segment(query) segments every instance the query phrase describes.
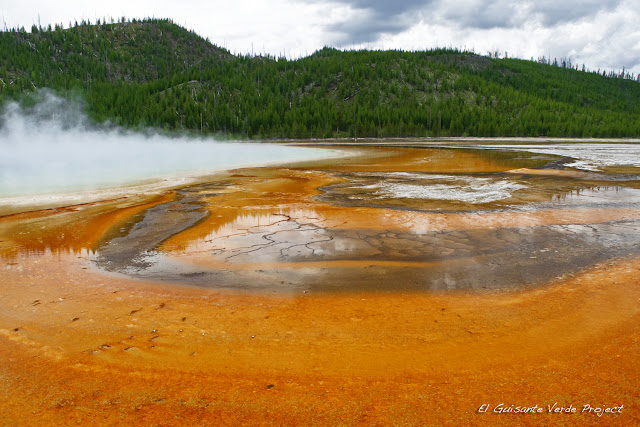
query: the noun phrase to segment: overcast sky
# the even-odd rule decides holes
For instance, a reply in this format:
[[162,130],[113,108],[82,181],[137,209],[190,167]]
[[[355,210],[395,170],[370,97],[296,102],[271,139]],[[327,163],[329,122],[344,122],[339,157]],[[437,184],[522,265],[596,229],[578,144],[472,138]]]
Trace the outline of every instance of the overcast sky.
[[640,74],[640,0],[397,0],[393,1],[373,0],[265,0],[203,1],[181,0],[113,0],[96,2],[87,0],[54,1],[46,0],[0,0],[0,17],[8,27],[23,26],[28,29],[34,24],[62,23],[64,27],[77,20],[87,19],[94,23],[97,18],[124,16],[128,18],[167,17],[233,52],[251,52],[296,57],[309,54],[322,47],[421,50],[436,47],[458,47],[484,54],[492,50],[527,59],[540,56],[566,58],[592,69],[628,69]]

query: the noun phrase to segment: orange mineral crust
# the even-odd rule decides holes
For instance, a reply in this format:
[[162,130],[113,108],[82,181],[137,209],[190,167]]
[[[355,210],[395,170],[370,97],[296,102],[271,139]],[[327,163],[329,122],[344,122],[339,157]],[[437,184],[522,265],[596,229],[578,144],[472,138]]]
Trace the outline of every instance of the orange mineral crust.
[[13,426],[106,425],[596,425],[640,425],[640,365],[640,254],[637,249],[640,215],[638,180],[609,173],[588,173],[546,167],[553,157],[436,148],[358,147],[351,157],[280,167],[242,169],[216,175],[167,192],[0,216],[0,424]]
[[[637,390],[640,313],[638,309],[640,268],[636,259],[596,266],[580,274],[532,291],[478,294],[351,294],[283,297],[232,295],[117,279],[80,268],[84,261],[73,256],[24,258],[3,269],[0,324],[2,416],[7,425],[120,424],[164,425],[209,423],[346,424],[423,424],[538,425],[545,422],[572,425],[634,425],[640,421]],[[547,404],[564,406],[624,406],[620,414],[548,414]],[[545,410],[541,414],[477,413],[481,404],[540,407]]]
[[0,216],[0,257],[6,258],[21,253],[43,253],[47,251],[73,251],[77,252],[92,249],[98,239],[109,229],[118,226],[125,226],[127,221],[134,215],[150,207],[170,200],[174,195],[168,191],[165,195],[127,198],[56,208]]

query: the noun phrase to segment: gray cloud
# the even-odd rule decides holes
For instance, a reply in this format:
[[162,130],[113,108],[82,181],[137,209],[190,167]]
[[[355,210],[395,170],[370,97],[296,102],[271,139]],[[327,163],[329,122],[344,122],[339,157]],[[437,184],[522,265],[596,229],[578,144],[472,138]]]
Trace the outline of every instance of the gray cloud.
[[354,21],[338,23],[330,25],[328,29],[333,36],[333,42],[341,45],[360,44],[377,41],[382,34],[397,34],[411,27],[414,22],[409,22],[406,18],[400,17],[391,22],[375,17],[370,16],[365,18],[361,18]]
[[327,4],[322,0],[306,0],[315,3],[325,3],[328,8],[337,4],[347,6],[356,12],[354,17],[344,21],[328,25],[326,29],[335,44],[358,44],[375,42],[384,34],[395,35],[407,30],[422,20],[426,22],[444,21],[461,28],[475,29],[518,28],[530,22],[547,27],[553,27],[561,24],[595,16],[599,11],[614,10],[622,0],[528,0],[517,2],[509,0],[462,0],[458,1],[442,0],[402,0],[393,2],[381,0],[334,0]]
[[561,23],[574,21],[580,19],[591,17],[604,10],[614,10],[620,4],[621,0],[585,0],[573,1],[551,0],[539,0],[534,2],[529,2],[529,7],[532,13],[540,16],[542,23],[546,26],[554,26]]
[[429,0],[399,0],[395,1],[381,0],[375,0],[371,1],[367,0],[337,0],[337,3],[345,4],[350,6],[355,9],[366,9],[374,11],[384,17],[389,17],[405,13],[412,10],[422,7],[432,2]]
[[358,44],[377,41],[382,34],[398,34],[410,28],[419,21],[420,17],[419,11],[432,4],[435,0],[400,0],[392,2],[381,0],[368,1],[364,0],[334,0],[333,4],[345,5],[356,11],[355,16],[349,20],[329,25],[327,29],[333,37],[333,42],[337,44]]
[[443,19],[459,26],[469,28],[487,29],[498,28],[512,28],[521,25],[527,18],[527,4],[523,2],[514,2],[507,0],[494,0],[492,1],[480,0],[467,1],[462,4],[452,4],[448,2],[441,2],[439,10]]
[[507,0],[468,0],[461,3],[455,3],[444,1],[440,2],[440,8],[443,18],[464,27],[484,29],[501,28],[512,28],[521,26],[529,22],[538,22],[545,27],[551,27],[561,24],[591,17],[604,10],[614,10],[622,0],[544,0],[515,2]]

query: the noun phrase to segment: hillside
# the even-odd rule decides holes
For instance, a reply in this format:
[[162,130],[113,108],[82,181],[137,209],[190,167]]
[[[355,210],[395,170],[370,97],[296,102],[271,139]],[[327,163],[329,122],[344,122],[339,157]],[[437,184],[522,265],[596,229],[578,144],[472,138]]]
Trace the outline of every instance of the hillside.
[[7,31],[0,33],[0,100],[21,99],[29,101],[28,94],[38,88],[51,88],[61,96],[82,98],[89,115],[98,122],[107,121],[134,128],[150,126],[170,130],[188,130],[256,138],[296,138],[420,136],[523,136],[640,137],[640,86],[638,82],[518,59],[496,59],[461,51],[440,49],[422,52],[384,51],[342,51],[326,48],[298,60],[268,57],[236,56],[168,20],[146,20],[131,22],[80,24],[68,29],[57,28]]

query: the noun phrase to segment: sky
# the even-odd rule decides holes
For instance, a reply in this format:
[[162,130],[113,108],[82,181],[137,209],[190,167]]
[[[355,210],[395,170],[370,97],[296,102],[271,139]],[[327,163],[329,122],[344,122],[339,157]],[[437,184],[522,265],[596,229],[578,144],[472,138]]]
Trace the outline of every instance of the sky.
[[106,1],[74,0],[53,2],[49,0],[0,0],[0,18],[7,27],[22,26],[29,30],[33,24],[44,26],[61,22],[65,28],[75,21],[125,17],[129,19],[149,17],[168,18],[234,53],[268,54],[293,58],[308,55],[325,46],[347,49],[355,48],[421,50],[438,47],[461,48],[481,54],[492,52],[525,59],[545,57],[570,59],[573,64],[586,64],[588,69],[628,70],[640,75],[640,0],[397,0],[393,1],[373,0],[268,0],[201,1],[191,0],[114,0]]

